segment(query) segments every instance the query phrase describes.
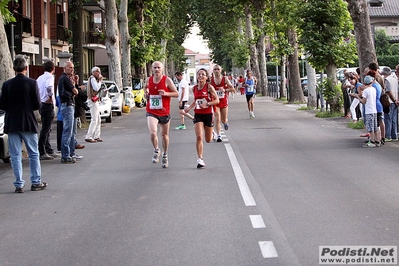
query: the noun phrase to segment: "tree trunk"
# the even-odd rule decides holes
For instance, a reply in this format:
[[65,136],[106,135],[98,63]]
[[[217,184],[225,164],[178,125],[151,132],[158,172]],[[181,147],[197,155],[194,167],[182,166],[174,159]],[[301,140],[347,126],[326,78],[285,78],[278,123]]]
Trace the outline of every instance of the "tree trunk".
[[[336,93],[335,93],[333,98],[329,100],[330,108],[331,113],[338,113],[342,111],[342,106],[340,103],[341,95],[341,91],[339,90],[336,91],[333,89]],[[335,64],[328,64],[326,67],[326,73],[328,78],[330,78],[335,76],[335,79],[333,78],[333,86],[336,86],[337,84],[336,71],[337,68]]]
[[[7,38],[4,26],[4,22],[3,17],[4,16],[0,15],[0,66],[1,69],[0,74],[0,87],[1,88],[4,82],[9,79],[13,77],[14,77],[15,73],[13,69],[13,59],[10,52]],[[0,89],[0,93],[1,93],[1,89]]]
[[258,28],[261,29],[261,33],[259,37],[258,36],[257,46],[259,58],[259,65],[260,71],[259,75],[260,79],[258,81],[258,86],[256,86],[260,89],[262,96],[266,96],[268,91],[268,84],[267,73],[265,47],[266,46],[265,41],[265,34],[263,30],[264,24],[263,18],[263,14],[262,11],[258,18],[257,23]]
[[117,16],[117,10],[115,0],[107,0],[109,1],[104,1],[105,5],[106,15],[106,37],[105,44],[108,57],[109,67],[109,80],[115,81],[118,86],[122,86],[122,81],[120,59],[120,42],[118,25]]
[[258,54],[256,46],[253,41],[254,37],[252,25],[252,16],[249,4],[248,3],[245,7],[246,25],[246,36],[249,43],[250,53],[250,67],[253,73],[253,76],[259,79],[259,73]]
[[[85,79],[83,65],[83,42],[82,44],[83,36],[83,25],[82,21],[83,17],[83,0],[77,0],[75,1],[71,1],[70,4],[71,12],[69,16],[72,24],[70,28],[73,28],[73,46],[72,50],[74,67],[75,67],[75,74],[79,75],[80,79],[79,80],[80,85],[82,84],[84,79]],[[89,76],[92,73],[88,73]]]
[[308,94],[308,98],[307,107],[317,108],[317,95],[316,88],[317,84],[316,77],[316,72],[314,68],[309,64],[307,60],[306,61],[306,69],[308,85],[307,86]]
[[373,40],[368,9],[367,0],[347,0],[348,5],[348,9],[352,18],[354,24],[354,28],[357,45],[357,49],[359,61],[359,66],[362,74],[367,65],[372,62],[377,62],[377,59]]
[[295,30],[290,29],[289,31],[288,29],[288,41],[290,45],[294,48],[294,52],[288,56],[289,68],[290,77],[289,80],[289,89],[290,87],[289,94],[289,101],[290,103],[299,102],[305,102],[304,96],[302,91],[300,77],[300,73],[298,55],[298,50],[297,35],[295,31]]
[[280,98],[286,98],[287,94],[286,87],[286,80],[287,82],[286,75],[286,57],[284,56],[281,57],[280,72],[280,78],[281,76],[280,83]]
[[132,78],[131,69],[131,61],[130,42],[130,38],[128,24],[127,10],[128,8],[128,0],[120,0],[119,22],[119,26],[121,35],[121,54],[122,54],[121,58],[122,80],[122,87],[131,86],[131,76]]

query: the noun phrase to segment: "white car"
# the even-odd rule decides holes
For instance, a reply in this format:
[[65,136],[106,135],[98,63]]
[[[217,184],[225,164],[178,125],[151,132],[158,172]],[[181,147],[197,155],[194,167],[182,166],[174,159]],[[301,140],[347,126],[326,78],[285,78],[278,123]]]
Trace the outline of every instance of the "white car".
[[[112,99],[111,101],[112,96],[109,95],[108,89],[104,83],[102,81],[100,91],[98,95],[100,99],[99,102],[100,118],[105,119],[107,123],[111,123],[112,121]],[[86,112],[86,117],[89,118],[91,117],[90,110]],[[84,83],[82,84],[86,86],[85,92],[87,93],[87,81],[82,82]]]
[[106,80],[107,81],[103,81],[103,82],[106,86],[108,90],[112,100],[112,107],[111,105],[112,112],[117,112],[115,113],[119,116],[121,115],[123,111],[124,101],[124,95],[123,90],[122,92],[114,81],[110,81]]
[[4,163],[8,163],[10,162],[10,158],[8,148],[8,135],[4,133],[4,125],[5,113],[4,111],[0,111],[0,159],[2,159]]

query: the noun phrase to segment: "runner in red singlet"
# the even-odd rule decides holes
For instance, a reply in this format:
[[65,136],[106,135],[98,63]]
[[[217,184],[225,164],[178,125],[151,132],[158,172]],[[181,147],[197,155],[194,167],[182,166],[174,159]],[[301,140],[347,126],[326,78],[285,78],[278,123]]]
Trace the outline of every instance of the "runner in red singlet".
[[145,84],[145,92],[147,99],[146,114],[148,127],[152,144],[154,148],[154,153],[152,159],[152,163],[158,163],[161,153],[158,147],[158,124],[160,124],[160,128],[162,139],[162,146],[163,150],[162,157],[162,167],[166,168],[169,166],[167,153],[169,144],[170,114],[170,107],[171,97],[177,97],[178,93],[173,81],[168,77],[162,74],[164,68],[162,63],[156,60],[152,65],[152,70],[153,76],[147,78]]
[[222,69],[219,65],[215,65],[213,69],[213,76],[211,79],[211,84],[215,89],[220,101],[218,105],[215,105],[215,121],[217,138],[217,142],[222,142],[220,131],[221,131],[221,127],[220,122],[222,122],[225,130],[228,130],[229,125],[228,124],[228,96],[229,92],[234,92],[234,89],[230,82],[226,76],[221,75],[221,71]]
[[203,131],[205,131],[205,140],[208,144],[212,140],[213,130],[213,107],[219,103],[219,99],[213,86],[207,83],[209,77],[208,70],[201,68],[197,73],[197,84],[193,88],[193,92],[194,100],[192,104],[185,109],[186,114],[194,107],[194,123],[196,138],[196,148],[198,157],[197,162],[197,168],[204,168],[205,164],[203,160]]

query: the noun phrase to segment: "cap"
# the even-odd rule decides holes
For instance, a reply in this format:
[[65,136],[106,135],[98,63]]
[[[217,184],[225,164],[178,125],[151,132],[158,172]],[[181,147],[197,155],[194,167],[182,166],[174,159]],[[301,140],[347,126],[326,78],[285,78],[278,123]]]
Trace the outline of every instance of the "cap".
[[368,76],[365,76],[364,80],[364,84],[368,85],[372,83],[374,80],[375,79],[371,76],[367,75]]
[[384,67],[381,72],[382,75],[390,75],[391,73],[391,68],[387,67]]

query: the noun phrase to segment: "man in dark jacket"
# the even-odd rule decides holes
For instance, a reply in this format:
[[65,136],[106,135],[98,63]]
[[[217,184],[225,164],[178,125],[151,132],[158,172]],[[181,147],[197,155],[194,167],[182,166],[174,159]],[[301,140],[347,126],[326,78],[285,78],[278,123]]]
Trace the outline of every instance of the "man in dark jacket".
[[4,132],[8,134],[8,140],[11,163],[15,176],[15,180],[14,184],[16,193],[23,193],[24,182],[23,178],[22,157],[22,139],[24,142],[29,156],[31,187],[31,191],[37,191],[47,188],[47,183],[41,181],[41,167],[39,158],[38,143],[38,123],[34,114],[34,110],[39,110],[41,103],[37,84],[36,80],[25,77],[28,67],[27,61],[22,57],[17,57],[13,63],[13,67],[17,75],[13,78],[3,83],[0,98],[0,109],[5,111],[5,121]]
[[63,129],[61,143],[61,151],[62,155],[61,159],[61,163],[75,163],[76,159],[70,156],[75,153],[75,141],[73,131],[74,117],[75,105],[75,101],[74,97],[78,92],[75,87],[74,66],[72,62],[68,61],[64,63],[64,73],[60,77],[58,81],[58,89],[60,98],[61,106],[61,113],[63,120]]

